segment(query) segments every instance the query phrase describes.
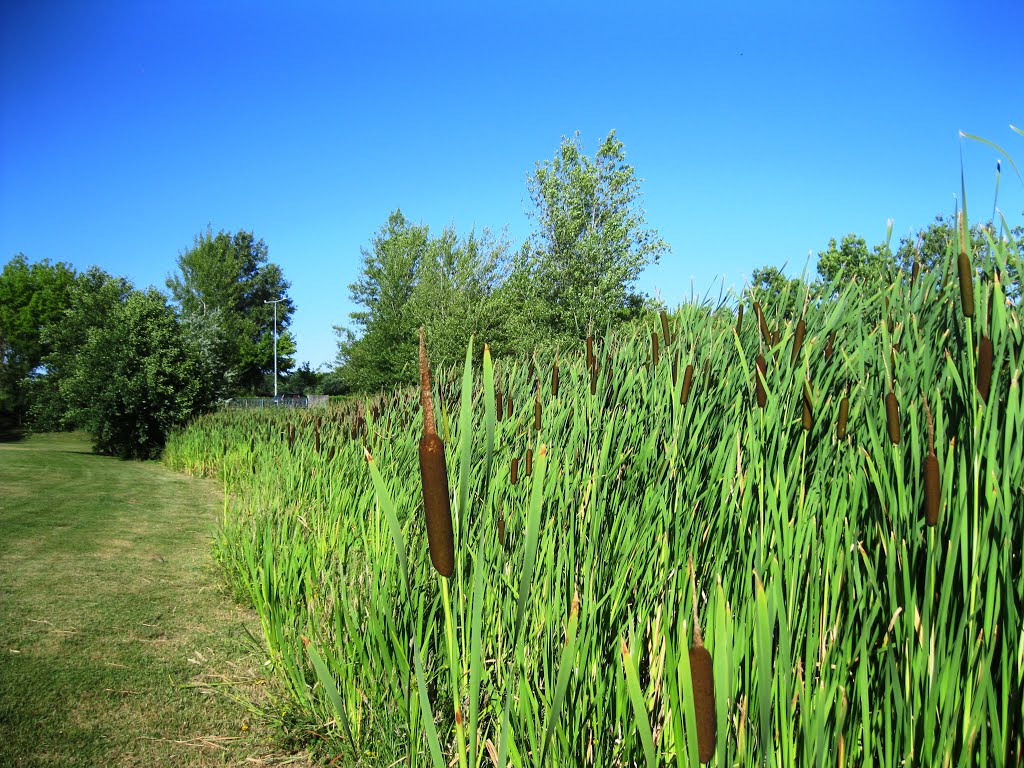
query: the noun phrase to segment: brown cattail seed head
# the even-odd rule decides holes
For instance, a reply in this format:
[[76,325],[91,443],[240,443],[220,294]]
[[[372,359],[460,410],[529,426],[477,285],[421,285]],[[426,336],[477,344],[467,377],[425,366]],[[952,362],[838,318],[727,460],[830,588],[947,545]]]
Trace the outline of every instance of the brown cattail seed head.
[[805,431],[811,430],[813,423],[813,410],[810,383],[805,381],[803,397],[803,405],[802,426]]
[[429,366],[427,361],[424,330],[421,325],[420,332],[420,345],[421,403],[424,413],[424,434],[419,443],[420,469],[429,549],[432,563],[441,576],[451,577],[454,567],[454,543],[444,445],[436,433],[430,382]]
[[761,333],[765,344],[771,345],[772,341],[772,335],[767,323],[761,306],[759,302],[754,302],[754,308],[758,321]]
[[757,405],[761,408],[766,407],[767,397],[764,383],[766,372],[766,361],[763,355],[759,354],[756,359],[755,382],[755,389]]
[[496,393],[495,397],[496,407],[496,418],[498,422],[502,422],[504,409],[503,396],[502,391],[499,389]]
[[744,309],[744,305],[741,303],[738,308],[736,325],[735,330],[736,335],[739,336],[741,332],[742,328],[743,317]]
[[689,559],[693,621],[693,642],[688,654],[691,677],[693,699],[697,723],[698,749],[699,760],[703,763],[709,762],[714,754],[716,737],[715,702],[712,659],[703,642],[697,609],[697,600],[695,584],[695,571],[692,558]]
[[826,360],[830,359],[833,355],[834,351],[834,347],[835,331],[829,333],[827,338],[825,350],[825,356]]
[[678,351],[672,359],[671,364],[671,374],[673,387],[677,384],[678,364]]
[[912,266],[911,275],[911,288],[913,288],[919,276],[920,270],[920,265],[919,260],[915,259]]
[[925,517],[927,526],[935,526],[938,518],[940,495],[940,482],[938,461],[934,452],[929,452],[926,456],[924,464],[925,478]]
[[888,434],[892,445],[900,445],[901,439],[898,402],[894,393],[890,390],[885,399]]
[[795,365],[798,361],[806,330],[806,322],[802,319],[797,322],[791,358],[791,363]]
[[669,320],[665,310],[661,310],[659,313],[662,327],[664,342],[667,348],[672,342],[669,325]]
[[534,430],[540,430],[541,426],[541,406],[539,397],[535,399],[534,412]]
[[988,402],[991,384],[993,364],[993,345],[991,339],[982,333],[979,343],[977,353],[977,366],[976,383],[978,392],[984,402]]
[[974,316],[973,270],[969,259],[965,251],[961,251],[958,258],[958,270],[962,309],[964,316],[969,318]]
[[698,756],[701,763],[708,763],[714,755],[716,743],[715,701],[712,659],[707,649],[701,646],[689,648],[689,661],[697,725]]
[[694,372],[694,368],[692,364],[688,364],[684,372],[683,383],[680,398],[680,404],[685,405],[688,401],[692,385],[693,376]]
[[504,549],[506,534],[506,523],[503,515],[499,512],[498,522],[497,525],[498,531],[499,545]]
[[518,478],[518,472],[519,458],[515,457],[511,459],[510,476],[510,481],[513,486],[517,484]]
[[847,423],[848,419],[850,402],[848,396],[844,396],[840,402],[839,414],[837,426],[837,438],[841,440],[845,439],[847,434]]
[[559,369],[557,359],[553,366],[551,385],[552,385],[552,396],[556,398],[558,397],[559,387]]
[[428,543],[432,563],[439,574],[448,578],[452,575],[454,567],[454,543],[444,446],[437,434],[422,436],[419,445],[419,453]]
[[657,333],[653,332],[651,333],[652,353],[652,362],[654,366],[657,366],[659,359],[659,345]]
[[596,360],[593,349],[593,337],[589,335],[586,339],[586,355],[587,367],[593,369],[596,365]]
[[528,448],[526,452],[525,471],[525,476],[532,476],[533,457],[533,453],[532,448]]

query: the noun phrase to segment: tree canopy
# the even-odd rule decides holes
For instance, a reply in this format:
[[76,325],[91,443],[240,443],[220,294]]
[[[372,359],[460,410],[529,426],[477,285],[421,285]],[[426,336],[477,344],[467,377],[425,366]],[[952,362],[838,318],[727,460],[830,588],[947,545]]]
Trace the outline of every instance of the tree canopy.
[[209,228],[195,238],[193,247],[179,254],[177,261],[178,272],[167,279],[167,286],[178,307],[186,329],[206,352],[207,366],[213,366],[220,394],[262,393],[272,389],[274,346],[274,307],[266,302],[281,299],[277,305],[278,353],[278,372],[285,375],[294,365],[295,341],[288,329],[295,306],[287,292],[290,286],[278,265],[269,261],[268,248],[263,240],[257,240],[252,232],[242,230],[234,234],[223,231],[214,234]]
[[612,130],[602,142],[592,159],[584,154],[578,132],[571,138],[564,137],[554,158],[537,164],[528,181],[534,230],[524,249],[519,268],[528,272],[547,315],[542,319],[554,334],[569,334],[578,338],[619,318],[635,314],[644,302],[635,292],[635,284],[644,267],[658,262],[671,248],[647,225],[641,205],[640,182],[633,167],[626,162],[624,146]]
[[43,337],[43,329],[59,320],[69,306],[76,277],[73,269],[65,263],[52,264],[47,260],[30,264],[24,254],[19,253],[8,262],[0,274],[0,414],[6,413],[20,421],[25,414],[28,406],[29,377],[41,364],[49,349]]

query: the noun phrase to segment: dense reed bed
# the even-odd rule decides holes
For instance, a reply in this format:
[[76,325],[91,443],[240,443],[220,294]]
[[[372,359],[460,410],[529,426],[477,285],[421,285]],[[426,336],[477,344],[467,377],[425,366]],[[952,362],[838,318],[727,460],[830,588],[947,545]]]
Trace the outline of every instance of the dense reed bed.
[[1020,376],[1024,329],[1005,282],[1016,271],[1004,243],[990,241],[986,252],[967,254],[973,316],[965,316],[964,268],[958,248],[940,266],[871,293],[840,278],[823,297],[797,296],[797,316],[784,318],[742,296],[739,305],[689,305],[629,332],[579,341],[579,347],[513,364],[483,359],[482,370],[432,371],[437,434],[447,450],[455,565],[447,578],[431,567],[417,450],[425,425],[417,390],[399,391],[322,412],[224,411],[202,419],[169,441],[165,461],[185,471],[222,478],[226,500],[217,556],[260,614],[269,661],[317,733],[345,765],[712,765],[775,766],[1019,765],[1022,759],[1024,415]]

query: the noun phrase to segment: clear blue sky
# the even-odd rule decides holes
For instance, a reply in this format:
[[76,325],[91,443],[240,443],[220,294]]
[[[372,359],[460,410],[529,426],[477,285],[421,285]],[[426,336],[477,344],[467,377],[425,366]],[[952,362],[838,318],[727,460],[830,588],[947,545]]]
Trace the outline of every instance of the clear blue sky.
[[[526,177],[537,162],[553,157],[562,136],[579,130],[587,153],[614,127],[641,179],[648,222],[674,251],[643,275],[639,287],[673,305],[698,292],[741,284],[756,266],[774,263],[797,275],[830,237],[855,231],[874,243],[884,239],[888,217],[894,219],[894,239],[952,210],[960,185],[960,129],[1002,144],[1024,170],[1024,140],[1007,126],[1024,127],[1024,1],[828,3],[615,3],[327,3],[314,5],[269,3],[34,2],[9,0],[0,15],[0,260],[16,254],[102,268],[161,289],[178,256],[204,228],[255,231],[292,284],[299,362],[328,363],[337,351],[332,325],[348,322],[348,287],[358,273],[361,248],[395,208],[432,228],[506,227],[515,247],[530,231]],[[974,141],[963,145],[971,218],[991,215],[997,152]],[[1024,219],[1024,187],[1005,163],[999,205],[1012,224]]]

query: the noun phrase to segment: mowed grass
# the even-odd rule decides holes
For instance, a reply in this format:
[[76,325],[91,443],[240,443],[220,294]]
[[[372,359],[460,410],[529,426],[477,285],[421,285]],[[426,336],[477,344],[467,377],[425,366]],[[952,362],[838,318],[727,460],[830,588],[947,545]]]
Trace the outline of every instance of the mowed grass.
[[91,454],[87,440],[79,435],[42,435],[0,446],[0,766],[200,766],[266,762],[265,739],[251,713],[268,704],[248,633],[259,630],[252,613],[238,607],[221,585],[208,546],[222,506],[218,485],[173,473],[157,463],[124,462]]

